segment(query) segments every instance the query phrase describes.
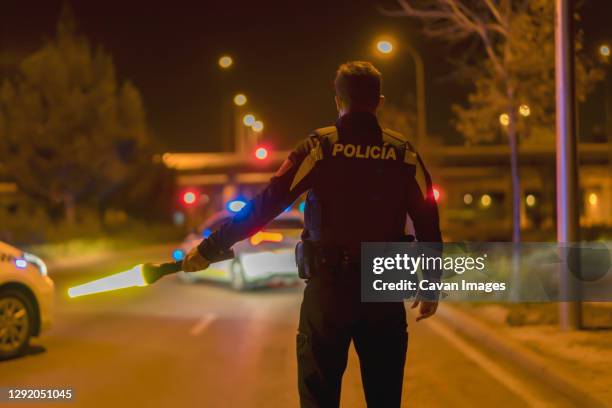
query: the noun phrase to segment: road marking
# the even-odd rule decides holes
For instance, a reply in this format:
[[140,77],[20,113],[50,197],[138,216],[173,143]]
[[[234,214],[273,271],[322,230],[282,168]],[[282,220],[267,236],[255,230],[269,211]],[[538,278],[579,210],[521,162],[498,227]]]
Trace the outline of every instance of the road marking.
[[191,328],[190,333],[193,336],[197,336],[203,332],[217,317],[215,314],[209,313],[205,315]]
[[435,320],[428,320],[427,323],[431,328],[459,350],[467,357],[473,361],[486,371],[493,377],[526,402],[529,407],[546,407],[551,405],[538,395],[533,393],[525,384],[498,364],[483,354],[441,323]]

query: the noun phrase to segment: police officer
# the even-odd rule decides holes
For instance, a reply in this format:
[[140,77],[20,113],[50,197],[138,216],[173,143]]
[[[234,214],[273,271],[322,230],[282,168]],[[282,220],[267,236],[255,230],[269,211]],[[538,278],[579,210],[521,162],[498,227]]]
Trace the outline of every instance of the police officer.
[[[381,73],[369,62],[354,61],[340,65],[335,78],[336,102],[339,118],[335,125],[318,129],[297,146],[270,181],[267,187],[244,207],[236,216],[203,241],[184,258],[183,271],[197,271],[208,267],[209,262],[237,242],[257,232],[306,191],[305,226],[302,237],[307,249],[300,252],[308,265],[300,267],[309,274],[301,308],[297,345],[299,394],[302,407],[338,407],[340,398],[341,379],[346,366],[349,343],[353,342],[359,357],[365,396],[369,407],[400,407],[407,339],[406,315],[403,303],[361,303],[360,298],[360,242],[400,241],[404,237],[406,214],[411,217],[418,240],[424,242],[441,242],[437,209],[428,172],[407,137],[391,130],[381,128],[375,114],[385,98],[381,94]],[[417,299],[412,305],[419,308],[418,320],[434,315],[437,307],[437,300],[426,301]]]

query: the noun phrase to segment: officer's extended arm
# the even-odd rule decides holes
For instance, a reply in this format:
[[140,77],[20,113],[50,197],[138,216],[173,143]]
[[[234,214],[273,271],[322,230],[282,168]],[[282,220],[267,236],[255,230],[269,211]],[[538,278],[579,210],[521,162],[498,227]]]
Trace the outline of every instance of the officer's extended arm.
[[[419,242],[428,243],[423,250],[430,256],[442,256],[443,249],[442,238],[439,223],[439,216],[430,175],[427,171],[420,157],[417,155],[415,179],[411,181],[409,190],[411,206],[409,208],[409,214],[412,220],[415,229],[416,237]],[[441,278],[442,271],[438,269],[435,268],[431,269],[423,269],[423,278],[432,281],[439,281]],[[428,291],[424,297],[424,300],[437,301],[439,294],[436,292]],[[419,305],[416,301],[414,306]],[[435,313],[435,308],[431,313]]]
[[420,157],[417,155],[415,180],[411,181],[409,191],[411,205],[409,209],[409,214],[412,220],[415,230],[417,240],[421,242],[430,242],[435,243],[442,242],[442,238],[439,223],[439,217],[438,210],[433,190],[431,178]]
[[310,187],[314,173],[317,157],[316,150],[320,149],[316,136],[311,136],[299,145],[290,155],[270,181],[267,187],[253,199],[249,201],[245,207],[230,220],[198,245],[198,250],[205,259],[214,259],[216,255],[228,249],[237,242],[254,234],[279,214],[305,191]]

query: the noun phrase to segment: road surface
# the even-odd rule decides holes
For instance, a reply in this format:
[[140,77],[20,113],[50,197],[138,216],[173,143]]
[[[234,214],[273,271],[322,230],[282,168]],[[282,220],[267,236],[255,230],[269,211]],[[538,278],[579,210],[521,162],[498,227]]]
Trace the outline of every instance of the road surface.
[[[295,339],[302,287],[263,290],[247,293],[236,293],[223,286],[212,284],[187,285],[169,276],[150,288],[139,288],[70,300],[65,294],[68,286],[124,269],[152,254],[132,252],[127,259],[104,262],[95,266],[49,271],[57,285],[56,325],[47,333],[34,342],[27,356],[0,364],[0,385],[36,387],[72,387],[76,400],[59,406],[110,407],[297,407]],[[454,332],[439,319],[416,323],[411,315],[409,347],[406,369],[403,405],[413,407],[460,407],[573,406],[539,380],[522,372],[501,356],[483,350]],[[343,384],[342,407],[364,407],[357,357],[352,349]]]

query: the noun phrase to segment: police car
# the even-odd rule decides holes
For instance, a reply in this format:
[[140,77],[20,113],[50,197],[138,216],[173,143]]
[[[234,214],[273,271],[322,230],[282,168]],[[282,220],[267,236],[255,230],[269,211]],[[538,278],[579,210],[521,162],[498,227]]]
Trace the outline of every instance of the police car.
[[52,319],[53,296],[54,286],[53,282],[47,275],[47,269],[45,263],[36,256],[22,251],[3,242],[0,242],[0,360],[16,357],[24,353],[27,347],[31,336],[37,336],[51,325]]
[[[303,225],[303,218],[302,213],[296,210],[289,210],[282,213],[261,230],[249,238],[236,244],[233,248],[235,255],[234,259],[215,263],[205,270],[192,273],[179,272],[178,276],[182,281],[190,283],[202,280],[209,280],[229,283],[232,288],[238,291],[246,290],[258,286],[295,284],[298,280],[297,268],[295,262],[294,248],[299,240]],[[224,223],[230,219],[237,208],[230,203],[228,209],[215,214],[202,224],[197,231],[188,235],[180,247],[175,250],[173,254],[174,259],[179,260],[203,239],[207,237]]]

